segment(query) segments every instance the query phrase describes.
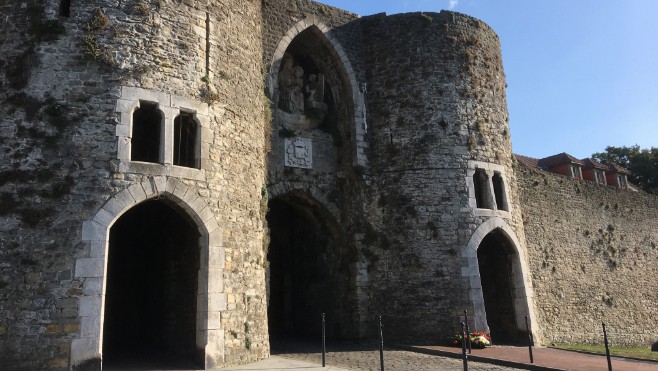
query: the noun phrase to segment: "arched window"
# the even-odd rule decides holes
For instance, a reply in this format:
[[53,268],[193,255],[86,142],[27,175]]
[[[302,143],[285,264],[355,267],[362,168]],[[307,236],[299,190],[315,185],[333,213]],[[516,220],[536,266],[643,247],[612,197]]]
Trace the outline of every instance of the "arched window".
[[71,16],[70,15],[71,0],[60,0],[59,12],[60,16],[67,17]]
[[500,173],[496,172],[492,178],[493,185],[496,204],[498,210],[503,210],[508,211],[508,207],[507,205],[503,179]]
[[194,168],[199,168],[198,159],[198,126],[192,113],[185,112],[181,112],[174,121],[174,153],[173,164],[175,165]]
[[140,108],[133,113],[131,149],[131,161],[137,161],[157,163],[161,162],[161,128],[163,121],[163,116],[156,103],[140,101]]
[[489,177],[485,171],[481,169],[477,169],[473,175],[473,179],[475,195],[477,206],[479,208],[493,209],[492,201],[490,193],[489,181]]

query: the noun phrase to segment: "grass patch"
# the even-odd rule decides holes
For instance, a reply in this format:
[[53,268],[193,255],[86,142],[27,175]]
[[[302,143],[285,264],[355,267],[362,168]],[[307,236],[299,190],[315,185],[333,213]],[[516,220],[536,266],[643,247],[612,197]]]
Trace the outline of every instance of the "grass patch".
[[[658,352],[652,352],[650,347],[633,347],[609,346],[611,356],[615,356],[658,361]],[[559,349],[572,350],[605,355],[605,347],[602,345],[574,344],[557,344],[550,347]]]

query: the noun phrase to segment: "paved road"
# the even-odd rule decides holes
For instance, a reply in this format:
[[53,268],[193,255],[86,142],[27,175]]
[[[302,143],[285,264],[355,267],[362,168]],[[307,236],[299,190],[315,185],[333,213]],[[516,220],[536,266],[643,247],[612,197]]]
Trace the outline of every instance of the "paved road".
[[[463,364],[460,360],[423,354],[414,352],[399,350],[386,350],[384,360],[386,370],[413,371],[463,370]],[[351,370],[366,371],[380,371],[379,354],[375,349],[374,351],[344,351],[332,352],[327,355],[327,365],[339,367]],[[501,371],[516,370],[516,369],[484,363],[468,362],[469,370],[476,371]],[[311,362],[317,364],[321,364],[321,355],[312,353],[290,353],[281,356]]]
[[280,356],[271,356],[270,358],[255,363],[244,365],[221,369],[219,371],[278,371],[287,371],[291,370],[298,371],[351,371],[349,370],[328,365],[322,369],[321,364],[302,361],[297,359],[287,358]]
[[[396,349],[386,349],[384,355],[385,370],[413,371],[463,370],[463,364],[461,360]],[[379,349],[375,346],[351,344],[341,344],[332,349],[328,345],[326,361],[327,365],[351,370],[362,371],[370,370],[375,371],[380,371]],[[297,346],[278,352],[278,357],[306,361],[321,366],[321,353],[315,349],[311,350]],[[469,371],[507,371],[516,369],[485,363],[469,362]]]

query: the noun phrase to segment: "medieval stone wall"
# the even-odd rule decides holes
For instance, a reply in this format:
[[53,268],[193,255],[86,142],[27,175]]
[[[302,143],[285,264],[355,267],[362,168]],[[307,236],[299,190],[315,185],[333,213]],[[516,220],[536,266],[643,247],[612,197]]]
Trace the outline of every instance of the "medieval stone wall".
[[[88,66],[82,57],[81,43],[84,37],[84,25],[91,16],[90,10],[81,10],[69,20],[61,22],[54,19],[54,1],[44,8],[41,2],[4,2],[2,14],[9,17],[2,24],[2,110],[2,149],[4,161],[0,164],[2,193],[0,226],[2,238],[0,278],[0,339],[1,345],[0,368],[45,369],[68,369],[72,339],[81,332],[78,297],[85,291],[84,283],[74,277],[74,258],[86,254],[88,249],[80,240],[81,221],[90,218],[103,201],[101,194],[112,194],[110,162],[116,150],[114,123],[110,121],[117,95],[116,79],[109,73],[101,73],[97,65]],[[51,17],[44,16],[50,9]]]
[[[340,287],[336,332],[345,337],[375,336],[376,315],[383,315],[387,330],[395,340],[433,341],[454,331],[457,315],[468,308],[481,324],[486,323],[476,249],[489,232],[500,229],[514,253],[514,307],[517,317],[530,314],[538,339],[553,342],[598,342],[598,323],[605,319],[616,344],[652,342],[657,298],[652,274],[658,254],[657,200],[653,197],[513,166],[499,41],[492,29],[474,18],[451,12],[363,17],[307,0],[185,0],[96,0],[71,4],[69,14],[62,14],[59,1],[20,0],[0,4],[0,154],[0,346],[0,369],[44,369],[99,368],[108,236],[113,223],[136,204],[156,198],[185,215],[200,238],[196,343],[205,346],[205,368],[248,363],[269,356],[267,292],[267,232],[264,222],[270,196],[290,205],[301,228],[322,231],[314,260],[335,259],[326,265]],[[130,161],[132,112],[143,102],[156,103],[169,124],[180,111],[195,115],[200,126],[198,169],[172,165],[171,133],[163,136],[164,152],[159,164]],[[278,105],[277,79],[286,48],[325,75],[332,94],[332,127],[318,128],[295,127],[308,112],[288,113]],[[478,208],[474,172],[501,175],[505,201]],[[286,166],[287,142],[295,136],[313,141],[313,165]]]
[[499,41],[494,32],[482,22],[457,13],[444,12],[365,17],[361,21],[364,35],[369,87],[367,96],[370,116],[371,156],[373,186],[364,197],[369,217],[364,223],[363,253],[369,261],[370,312],[384,314],[390,331],[401,338],[430,339],[447,334],[454,330],[456,314],[466,309],[473,311],[470,277],[463,271],[473,264],[473,257],[463,255],[459,247],[467,245],[474,231],[489,218],[504,215],[495,211],[482,216],[469,205],[469,187],[466,179],[472,161],[501,166],[510,188],[508,199],[513,208],[502,217],[522,237],[515,206],[514,176],[511,167],[511,147],[508,133],[504,75],[502,69]]
[[[363,184],[362,173],[357,165],[367,163],[365,148],[366,115],[363,95],[358,88],[358,83],[365,81],[365,69],[362,55],[360,26],[355,14],[310,1],[291,1],[268,0],[263,3],[263,19],[265,31],[263,35],[263,62],[266,67],[266,86],[268,95],[272,102],[271,151],[268,157],[268,194],[271,199],[284,197],[288,202],[296,202],[298,207],[326,209],[324,222],[333,225],[335,244],[319,250],[328,256],[335,256],[337,260],[326,264],[341,266],[342,274],[335,276],[347,283],[339,289],[337,304],[341,309],[324,308],[328,313],[329,326],[341,329],[331,333],[344,337],[359,337],[363,335],[359,326],[365,293],[358,291],[365,288],[364,276],[358,274],[359,258],[354,245],[354,220],[361,219],[362,205],[354,199],[354,192]],[[315,70],[325,75],[326,86],[332,97],[328,101],[330,113],[319,127],[307,127],[298,123],[308,119],[306,112],[291,114],[281,107],[280,73],[285,59],[294,56],[294,65],[305,65],[304,80]],[[292,142],[298,138],[312,144],[312,160],[302,168],[286,165]]]
[[288,31],[300,21],[309,18],[314,18],[331,28],[331,35],[336,37],[344,49],[348,52],[350,61],[356,71],[364,71],[360,60],[361,52],[361,37],[358,23],[353,21],[359,18],[358,15],[336,8],[308,0],[287,1],[283,0],[265,0],[263,4],[263,64],[269,68],[276,49]]
[[[71,360],[91,360],[98,355],[99,326],[90,329],[85,319],[103,291],[103,256],[94,255],[95,221],[107,199],[148,181],[161,186],[160,191],[175,191],[166,187],[174,177],[189,189],[188,199],[203,202],[221,230],[221,259],[213,262],[214,290],[219,290],[209,310],[223,312],[212,319],[221,330],[210,341],[214,345],[211,364],[235,364],[258,360],[269,354],[265,307],[262,234],[265,144],[260,1],[164,1],[94,1],[83,4],[72,3],[69,16],[58,16],[59,1],[27,1],[5,2],[2,6],[2,75],[0,144],[5,161],[0,164],[0,232],[2,239],[0,278],[0,368],[69,369]],[[120,160],[125,129],[130,127],[121,103],[126,87],[134,87],[132,99],[158,100],[162,106],[181,104],[174,108],[193,109],[209,118],[203,123],[201,169],[175,172],[170,164],[150,166],[147,172],[139,172]],[[114,218],[141,200],[127,196]],[[203,210],[196,205],[187,209]]]
[[658,310],[658,297],[654,273],[658,256],[658,198],[651,195],[605,186],[599,186],[589,181],[575,181],[565,176],[533,170],[518,165],[519,186],[524,224],[538,316],[538,324],[548,343],[602,343],[601,322],[605,322],[611,344],[648,346],[655,341],[655,329],[658,325],[655,314]]

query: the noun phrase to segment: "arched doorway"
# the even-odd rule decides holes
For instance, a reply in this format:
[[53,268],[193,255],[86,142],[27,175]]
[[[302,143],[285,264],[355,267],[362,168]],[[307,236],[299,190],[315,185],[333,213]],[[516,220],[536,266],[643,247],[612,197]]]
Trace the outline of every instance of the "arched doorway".
[[135,206],[122,215],[114,224],[110,230],[103,329],[103,369],[121,369],[128,366],[188,369],[195,367],[196,345],[198,274],[200,263],[199,233],[190,218],[176,207],[162,200],[144,202]]
[[515,297],[514,270],[519,258],[511,243],[500,229],[495,229],[484,237],[477,251],[477,255],[482,291],[486,313],[486,318],[492,338],[495,342],[500,343],[514,344],[521,340],[523,335],[518,325],[515,304]]
[[349,267],[350,263],[341,234],[326,210],[316,201],[298,194],[288,193],[270,201],[267,217],[270,230],[270,242],[268,250],[268,314],[270,337],[274,352],[282,349],[291,340],[314,338],[319,340],[321,333],[321,313],[326,313],[327,323],[327,337],[337,339],[353,337],[353,328],[351,324],[350,311],[352,280]]

